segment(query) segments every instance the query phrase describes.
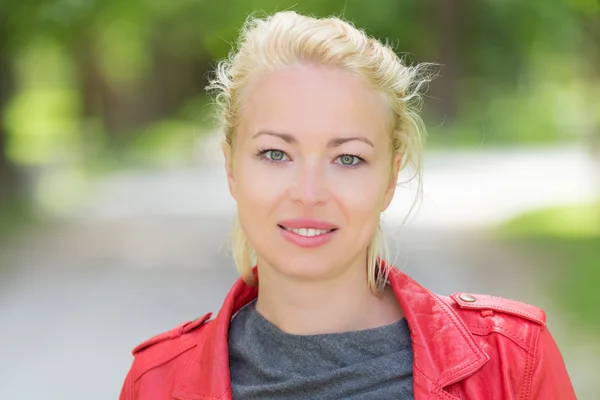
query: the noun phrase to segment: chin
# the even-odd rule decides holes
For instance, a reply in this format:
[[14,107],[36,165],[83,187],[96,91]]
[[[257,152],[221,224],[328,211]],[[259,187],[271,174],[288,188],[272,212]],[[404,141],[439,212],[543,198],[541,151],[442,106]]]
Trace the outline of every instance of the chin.
[[[321,280],[340,272],[340,260],[330,257],[324,256],[322,252],[315,252],[312,254],[294,254],[286,253],[285,256],[279,256],[263,258],[259,258],[259,266],[264,265],[268,268],[273,269],[289,278],[301,280]],[[342,265],[349,265],[345,261]]]

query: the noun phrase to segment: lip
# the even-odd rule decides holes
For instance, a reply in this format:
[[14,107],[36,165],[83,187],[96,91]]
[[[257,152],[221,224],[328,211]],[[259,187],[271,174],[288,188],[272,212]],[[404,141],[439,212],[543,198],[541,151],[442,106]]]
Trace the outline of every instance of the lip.
[[[278,225],[279,230],[284,238],[289,242],[297,246],[308,248],[322,246],[331,240],[339,229],[334,225],[327,222],[311,219],[291,219],[289,220],[281,221]],[[328,230],[329,232],[310,237],[303,236],[284,228],[289,228],[296,229],[303,228],[324,230]]]
[[311,248],[321,246],[325,244],[331,240],[337,233],[337,229],[326,233],[315,236],[309,237],[303,236],[291,231],[285,229],[278,225],[278,228],[284,238],[289,242],[297,246],[307,248]]
[[324,230],[328,230],[337,229],[338,227],[325,221],[307,218],[300,218],[296,219],[290,219],[281,221],[277,224],[286,228],[290,228],[295,229],[304,228]]

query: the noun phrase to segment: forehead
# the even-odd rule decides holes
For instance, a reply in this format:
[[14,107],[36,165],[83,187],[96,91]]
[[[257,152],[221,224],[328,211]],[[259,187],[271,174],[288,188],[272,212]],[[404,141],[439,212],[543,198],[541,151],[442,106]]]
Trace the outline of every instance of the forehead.
[[248,88],[244,111],[240,123],[240,134],[250,134],[262,129],[274,130],[301,136],[309,135],[334,136],[356,134],[370,137],[374,141],[385,139],[389,114],[383,95],[371,87],[365,80],[348,72],[338,69],[304,65],[289,69],[271,72],[255,79]]

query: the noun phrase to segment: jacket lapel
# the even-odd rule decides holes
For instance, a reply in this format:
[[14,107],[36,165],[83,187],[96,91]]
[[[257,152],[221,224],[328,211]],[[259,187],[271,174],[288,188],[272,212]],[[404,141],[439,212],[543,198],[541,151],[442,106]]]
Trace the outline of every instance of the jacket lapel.
[[436,398],[452,399],[444,388],[471,375],[479,369],[489,360],[489,356],[485,353],[475,340],[470,332],[451,307],[436,295],[421,286],[405,274],[392,267],[389,277],[389,281],[403,310],[411,332],[411,336],[413,352],[413,374],[415,394],[415,399]]
[[231,400],[231,390],[229,364],[228,333],[230,322],[234,314],[246,304],[257,297],[258,290],[245,284],[242,279],[238,279],[226,297],[220,311],[214,321],[209,321],[205,329],[207,333],[200,338],[201,342],[196,347],[190,363],[181,377],[176,383],[173,395],[174,399],[191,400],[213,400],[220,399]]
[[[475,341],[471,333],[447,303],[395,268],[391,268],[389,281],[403,310],[411,332],[413,355],[413,374],[415,399],[453,399],[444,388],[469,376],[479,369],[488,361],[489,357]],[[191,361],[175,386],[173,397],[182,400],[231,399],[231,392],[228,351],[228,332],[231,319],[239,309],[257,297],[258,290],[246,284],[239,278],[227,296],[215,320],[207,322],[206,334],[202,335]]]

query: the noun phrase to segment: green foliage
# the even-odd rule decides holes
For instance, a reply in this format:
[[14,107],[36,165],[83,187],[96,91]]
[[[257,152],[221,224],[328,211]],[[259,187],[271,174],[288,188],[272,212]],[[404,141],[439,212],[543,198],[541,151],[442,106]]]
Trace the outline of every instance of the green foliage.
[[[17,85],[9,108],[3,112],[10,132],[9,155],[17,163],[42,164],[58,159],[76,159],[90,155],[89,146],[118,140],[106,131],[106,139],[98,138],[106,126],[108,104],[97,103],[111,100],[87,99],[85,83],[83,78],[90,59],[96,64],[96,84],[120,98],[127,98],[155,86],[157,63],[167,57],[166,66],[184,60],[191,63],[198,80],[205,80],[205,74],[230,51],[246,18],[251,14],[260,16],[291,9],[316,16],[340,15],[375,37],[386,39],[411,62],[426,61],[445,63],[441,51],[449,43],[456,52],[457,76],[445,77],[449,65],[442,65],[439,81],[455,78],[454,93],[441,93],[442,99],[426,98],[425,118],[431,128],[430,143],[434,145],[480,145],[488,143],[524,144],[575,139],[600,131],[600,97],[594,95],[600,88],[600,76],[597,72],[598,55],[594,55],[594,27],[600,26],[600,7],[596,0],[556,0],[451,2],[459,6],[452,38],[444,37],[441,27],[438,12],[444,0],[412,1],[382,0],[371,2],[360,0],[228,0],[219,1],[195,0],[164,1],[160,0],[51,1],[23,0],[0,2],[0,59],[9,57],[15,69]],[[181,120],[180,111],[189,104],[185,98],[176,100],[144,127],[127,133],[151,136],[125,141],[135,146],[161,142],[151,138],[168,136],[156,126],[169,127],[165,131],[182,131],[171,126],[190,123]],[[433,105],[445,102],[457,102],[459,117],[449,121],[433,112]],[[176,83],[179,76],[159,75],[159,79]],[[84,126],[95,125],[91,134]],[[148,96],[148,107],[156,100]]]
[[519,216],[500,227],[497,232],[500,238],[513,242],[539,256],[541,261],[546,262],[552,260],[550,265],[545,265],[546,275],[556,277],[551,289],[561,294],[559,304],[576,325],[600,331],[600,315],[597,311],[597,305],[600,301],[600,202],[591,204],[575,205],[538,211]]
[[4,110],[4,123],[12,134],[8,143],[8,153],[12,160],[24,165],[29,165],[50,162],[72,160],[79,148],[79,138],[77,120],[81,103],[77,92],[70,90],[73,80],[73,70],[63,47],[51,38],[37,38],[22,49],[18,57],[14,61],[17,67],[16,79],[20,89],[13,98],[7,109]]
[[[561,239],[578,238],[588,239],[589,238],[600,237],[600,203],[592,203],[590,204],[579,204],[566,207],[551,208],[525,214],[505,223],[498,232],[513,236],[524,237],[544,237]],[[597,253],[600,255],[600,246]]]

